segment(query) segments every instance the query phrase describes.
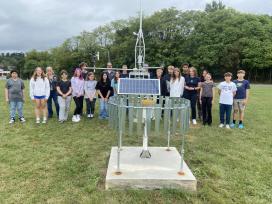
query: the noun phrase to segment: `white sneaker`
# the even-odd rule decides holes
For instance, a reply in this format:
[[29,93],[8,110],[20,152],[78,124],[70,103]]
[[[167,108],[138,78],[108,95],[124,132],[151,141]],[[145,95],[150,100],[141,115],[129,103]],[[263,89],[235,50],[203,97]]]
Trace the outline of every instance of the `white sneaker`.
[[90,114],[90,117],[93,118],[95,116],[92,114]]
[[11,124],[15,123],[15,119],[13,118],[11,118],[9,122],[9,124]]
[[72,120],[72,122],[77,122],[77,118],[76,115],[73,115]]
[[197,122],[194,118],[192,121],[193,125],[197,125]]
[[87,117],[90,118],[91,118],[91,114],[88,114]]
[[36,118],[36,124],[40,124],[40,119],[38,118]]
[[219,128],[223,128],[224,126],[224,124],[220,124],[219,127]]
[[230,129],[230,125],[227,124],[226,127],[226,129]]
[[46,124],[47,120],[47,118],[43,118],[43,119],[42,123],[45,124]]
[[20,122],[22,123],[26,122],[25,118],[24,117],[20,117],[22,118],[19,118]]
[[78,123],[81,119],[80,115],[76,115],[76,119]]

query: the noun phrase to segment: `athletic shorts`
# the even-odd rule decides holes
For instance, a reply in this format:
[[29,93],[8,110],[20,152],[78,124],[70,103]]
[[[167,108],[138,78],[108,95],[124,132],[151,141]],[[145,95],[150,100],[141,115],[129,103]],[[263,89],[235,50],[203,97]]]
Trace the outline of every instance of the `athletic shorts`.
[[245,104],[244,106],[243,101],[246,99],[234,99],[233,105],[233,109],[235,110],[244,111],[245,109]]
[[45,96],[34,96],[34,99],[40,99],[38,100],[44,99],[47,97]]

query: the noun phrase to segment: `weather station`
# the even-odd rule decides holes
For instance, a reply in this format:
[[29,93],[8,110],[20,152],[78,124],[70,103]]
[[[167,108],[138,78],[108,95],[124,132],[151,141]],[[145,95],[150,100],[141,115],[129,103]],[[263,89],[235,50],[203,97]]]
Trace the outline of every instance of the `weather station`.
[[[184,189],[192,191],[196,191],[197,180],[194,176],[184,160],[185,135],[189,129],[190,105],[190,101],[182,98],[173,98],[160,96],[160,80],[156,79],[151,79],[147,70],[157,68],[155,67],[145,67],[145,44],[143,30],[143,17],[142,0],[140,6],[140,25],[138,33],[133,34],[137,37],[135,48],[135,67],[129,74],[129,78],[119,79],[118,92],[116,96],[110,97],[109,104],[109,126],[116,132],[118,145],[111,148],[111,152],[108,164],[105,186],[106,189],[126,189],[130,188],[135,189],[160,189],[164,188],[177,189]],[[142,146],[127,146],[123,145],[125,136],[136,137],[142,137]],[[149,146],[149,138],[161,140],[162,137],[168,143],[163,147],[154,147]],[[171,139],[174,137],[181,141],[180,152],[174,147],[171,146]],[[97,68],[101,70],[107,68]]]

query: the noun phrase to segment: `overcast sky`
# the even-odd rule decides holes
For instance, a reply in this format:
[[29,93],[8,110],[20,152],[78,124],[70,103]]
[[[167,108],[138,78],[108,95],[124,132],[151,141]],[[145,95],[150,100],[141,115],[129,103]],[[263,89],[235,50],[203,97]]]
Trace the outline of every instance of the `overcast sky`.
[[[125,19],[131,16],[136,16],[139,9],[139,0],[0,0],[0,52],[5,51],[26,51],[32,49],[45,50],[61,44],[67,38],[77,35],[84,30],[90,30],[98,26],[117,19]],[[163,8],[176,7],[183,10],[200,9],[204,9],[205,5],[210,0],[144,0],[144,13],[148,15]],[[222,0],[228,6],[244,12],[272,15],[272,0]]]

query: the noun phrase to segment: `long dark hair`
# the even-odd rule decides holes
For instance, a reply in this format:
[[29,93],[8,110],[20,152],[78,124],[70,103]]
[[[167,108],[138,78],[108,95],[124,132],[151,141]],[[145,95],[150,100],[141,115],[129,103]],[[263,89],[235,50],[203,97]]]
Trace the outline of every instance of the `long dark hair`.
[[120,73],[121,72],[117,71],[116,70],[114,78],[114,82],[115,84],[118,83],[118,80],[116,76],[117,72],[119,75],[119,79],[120,77]]
[[105,74],[107,76],[106,83],[109,83],[110,85],[110,81],[108,76],[107,73],[103,72],[102,73],[100,77],[100,81],[101,83],[105,83],[103,77]]

